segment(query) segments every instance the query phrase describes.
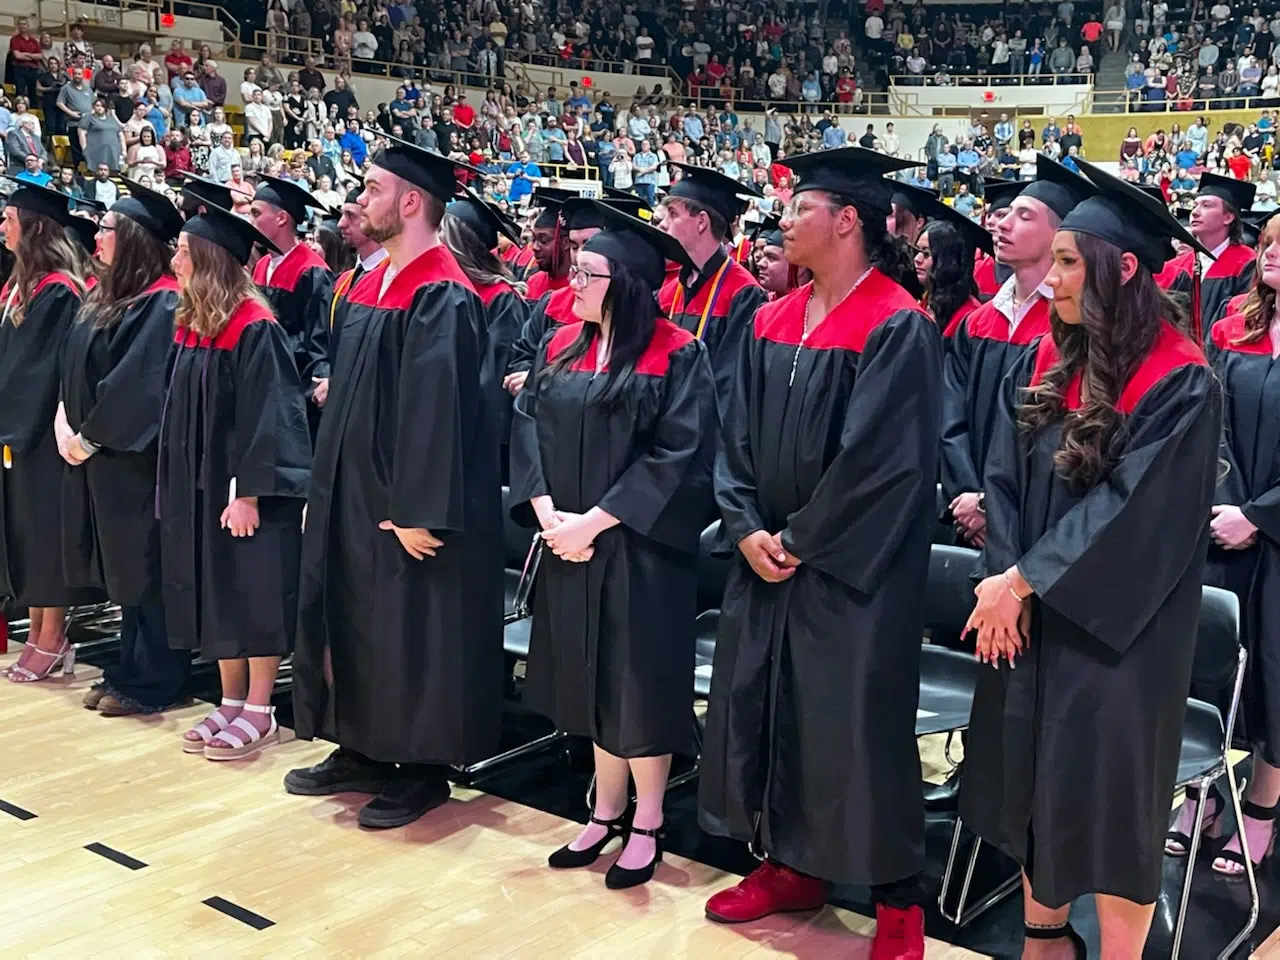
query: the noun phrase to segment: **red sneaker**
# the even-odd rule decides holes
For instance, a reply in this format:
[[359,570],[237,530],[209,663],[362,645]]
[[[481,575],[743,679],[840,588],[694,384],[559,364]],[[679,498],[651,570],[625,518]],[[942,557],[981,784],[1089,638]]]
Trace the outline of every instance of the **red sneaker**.
[[817,909],[825,905],[830,888],[826,881],[801,874],[782,865],[766,860],[754,871],[734,887],[721,891],[710,898],[706,905],[706,915],[711,920],[724,923],[739,923],[757,920],[775,913],[803,911]]
[[922,908],[918,904],[905,909],[896,908],[882,904],[876,904],[876,929],[869,960],[923,960],[925,954],[924,933],[924,916]]

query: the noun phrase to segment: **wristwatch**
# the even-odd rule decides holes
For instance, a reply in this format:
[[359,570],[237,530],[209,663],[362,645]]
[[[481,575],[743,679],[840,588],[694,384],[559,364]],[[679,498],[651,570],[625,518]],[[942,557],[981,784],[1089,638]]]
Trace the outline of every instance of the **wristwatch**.
[[985,514],[985,492],[980,492],[977,496],[977,509],[979,513]]
[[84,454],[86,459],[90,457],[100,450],[100,445],[94,443],[83,436],[84,435],[77,434],[75,439]]

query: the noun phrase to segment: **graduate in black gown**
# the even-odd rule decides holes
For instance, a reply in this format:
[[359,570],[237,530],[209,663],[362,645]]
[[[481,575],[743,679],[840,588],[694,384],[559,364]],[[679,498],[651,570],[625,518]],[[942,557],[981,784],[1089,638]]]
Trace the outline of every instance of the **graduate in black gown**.
[[763,222],[759,231],[754,234],[753,266],[754,274],[769,300],[775,300],[810,282],[813,277],[808,270],[794,266],[786,258],[779,217],[769,217]]
[[[347,192],[337,224],[337,228],[344,241],[354,252],[356,259],[354,266],[335,277],[328,317],[331,339],[340,301],[346,296],[361,277],[382,262],[386,256],[386,250],[376,241],[366,236],[361,229],[360,224],[362,209],[358,203],[363,187],[359,185]],[[313,402],[323,407],[327,399],[329,380],[322,377],[313,394]]]
[[709,899],[706,914],[715,921],[744,922],[779,912],[822,906],[831,882],[871,886],[878,922],[873,957],[922,956],[924,819],[915,731],[925,583],[935,511],[942,341],[939,330],[910,294],[877,268],[881,256],[898,257],[885,227],[891,184],[880,175],[914,164],[852,146],[788,158],[801,181],[781,223],[787,259],[813,272],[813,282],[759,310],[739,363],[716,466],[715,487],[727,543],[735,548],[718,631],[699,794],[699,821],[709,833],[753,842],[769,858],[740,884]]
[[307,491],[311,453],[304,400],[288,337],[244,268],[255,243],[270,251],[272,243],[245,220],[222,208],[205,204],[205,212],[185,222],[172,264],[180,289],[160,431],[156,502],[160,522],[165,616],[170,645],[218,662],[222,691],[221,705],[183,736],[183,751],[219,761],[249,757],[279,739],[270,700],[281,658],[291,651],[296,618],[302,510]]
[[[1160,273],[1161,285],[1174,292],[1190,295],[1199,284],[1200,318],[1206,337],[1212,324],[1224,315],[1230,299],[1251,289],[1254,276],[1254,250],[1245,243],[1245,222],[1242,215],[1252,207],[1256,191],[1255,184],[1207,172],[1201,175],[1190,219],[1190,232],[1204,248],[1205,254],[1186,249],[1164,265]],[[1197,280],[1196,258],[1200,260]]]
[[61,377],[60,362],[62,344],[80,306],[91,269],[84,249],[73,228],[66,195],[24,182],[11,194],[3,214],[4,244],[15,257],[15,267],[0,296],[0,599],[17,608],[28,607],[31,625],[27,643],[17,663],[6,673],[12,682],[41,681],[56,669],[71,672],[75,653],[65,634],[66,607],[101,600],[101,590],[92,585],[70,586],[63,560],[61,482],[66,465],[60,456],[54,428]]
[[[982,225],[992,237],[997,234],[999,226],[1011,212],[1012,203],[1026,185],[1026,181],[1008,181],[991,178],[984,183],[984,204],[982,212]],[[975,262],[974,277],[980,300],[985,302],[996,294],[1012,273],[1012,267],[1001,263],[991,253],[979,256]]]
[[746,187],[731,178],[707,168],[670,163],[684,173],[680,180],[673,184],[662,204],[664,213],[659,228],[676,238],[686,251],[688,262],[675,277],[665,281],[658,300],[669,319],[707,344],[722,411],[727,408],[735,377],[738,358],[750,336],[753,314],[767,297],[750,271],[729,257],[724,248],[731,222],[747,208],[747,201],[740,198]]
[[950,338],[968,315],[980,306],[972,268],[976,251],[990,255],[995,251],[991,235],[977,223],[937,199],[919,205],[928,213],[929,221],[916,237],[914,262],[918,280],[925,290],[920,304],[932,316],[946,338]]
[[306,223],[308,207],[321,208],[307,190],[288,181],[261,174],[250,209],[250,220],[257,229],[273,243],[275,250],[262,257],[253,265],[254,282],[274,312],[281,327],[288,337],[304,392],[308,399],[308,416],[313,436],[318,426],[323,397],[317,399],[315,393],[320,383],[329,377],[329,324],[334,278],[324,258],[298,236],[298,225]]
[[482,379],[484,392],[493,408],[493,421],[501,442],[501,462],[503,481],[507,478],[512,396],[503,386],[513,346],[528,318],[530,304],[524,299],[525,283],[516,280],[505,263],[495,253],[499,236],[518,237],[515,225],[478,196],[465,188],[447,207],[441,230],[441,237],[474,287],[485,308],[485,333],[487,348]]
[[560,219],[560,207],[565,201],[578,196],[577,192],[551,187],[536,187],[530,199],[531,205],[541,208],[532,224],[532,248],[536,269],[526,277],[527,297],[534,304],[550,293],[568,286],[569,242],[566,230]]
[[936,205],[940,192],[931,188],[918,187],[907,183],[894,183],[891,199],[891,210],[886,222],[887,231],[892,235],[900,237],[909,244],[914,245],[929,219],[937,216]]
[[[578,322],[579,318],[574,314],[575,290],[568,285],[551,291],[535,301],[531,298],[529,315],[509,351],[507,375],[503,385],[514,397],[523,386],[534,361],[535,356],[548,330],[558,325]],[[590,237],[600,230],[602,222],[593,205],[576,203],[571,207],[572,217],[563,213],[558,202],[556,207],[561,229],[567,241],[567,254],[569,270],[575,265],[578,252]],[[652,212],[648,205],[636,197],[621,198],[611,196],[601,202],[615,209],[643,219],[651,218]]]
[[293,665],[294,718],[299,737],[333,739],[340,747],[321,764],[289,773],[284,784],[291,793],[317,795],[356,790],[379,794],[358,815],[362,826],[384,828],[404,825],[449,800],[448,766],[470,764],[497,752],[504,676],[503,637],[502,513],[498,439],[481,383],[486,352],[484,305],[438,233],[461,166],[434,153],[397,143],[376,154],[361,196],[363,233],[386,246],[388,258],[361,279],[338,307],[331,390],[318,439],[305,536],[298,643]]
[[[718,423],[713,379],[704,345],[662,316],[654,295],[664,279],[664,259],[685,259],[679,244],[655,228],[593,200],[566,203],[592,205],[604,228],[585,242],[570,275],[579,322],[562,326],[542,344],[530,379],[517,400],[513,426],[511,498],[516,519],[540,527],[547,547],[537,573],[525,697],[528,707],[551,718],[561,732],[591,738],[595,749],[595,800],[588,824],[571,843],[550,856],[551,867],[581,867],[591,864],[616,836],[627,840],[622,854],[605,878],[609,888],[630,887],[649,880],[661,851],[664,797],[672,753],[693,753],[690,713],[697,604],[696,559],[701,528],[712,507],[711,478]],[[638,800],[633,816],[627,817],[629,782],[634,778]]]
[[[1225,396],[1225,474],[1220,477],[1212,511],[1210,552],[1205,582],[1234,591],[1240,598],[1248,659],[1243,704],[1243,728],[1253,746],[1253,764],[1243,811],[1250,854],[1256,864],[1270,854],[1280,798],[1280,483],[1280,320],[1276,313],[1276,292],[1280,287],[1280,220],[1270,219],[1257,242],[1259,254],[1255,285],[1237,311],[1215,323],[1209,335],[1208,355],[1222,383]],[[1200,797],[1189,787],[1188,798],[1166,842],[1166,852],[1185,857]],[[1243,876],[1244,865],[1237,835],[1216,855],[1212,869],[1228,876]],[[1225,799],[1215,792],[1202,810],[1210,836],[1225,810]]]
[[971,621],[982,662],[969,730],[960,809],[967,827],[1022,865],[1027,938],[1060,943],[1039,948],[1085,955],[1083,943],[1067,923],[1069,906],[1078,897],[1095,894],[1104,957],[1140,957],[1161,887],[1163,845],[1189,688],[1222,425],[1222,392],[1198,342],[1172,322],[1182,311],[1156,284],[1154,276],[1171,252],[1170,236],[1193,242],[1158,200],[1080,160],[1080,166],[1100,190],[1065,217],[1053,243],[1054,263],[1047,277],[1055,301],[1051,332],[1011,372],[1000,422],[994,427],[984,480],[988,532]]
[[63,477],[64,557],[70,583],[101,587],[122,612],[119,658],[86,693],[84,705],[108,716],[155,713],[183,701],[191,660],[190,652],[169,647],[161,591],[160,535],[155,509],[158,431],[168,372],[165,362],[173,343],[178,286],[169,266],[183,219],[168,197],[125,179],[128,194],[115,204],[98,225],[96,258],[103,266],[102,278],[89,293],[63,346],[61,392],[57,430],[60,450],[70,467]]

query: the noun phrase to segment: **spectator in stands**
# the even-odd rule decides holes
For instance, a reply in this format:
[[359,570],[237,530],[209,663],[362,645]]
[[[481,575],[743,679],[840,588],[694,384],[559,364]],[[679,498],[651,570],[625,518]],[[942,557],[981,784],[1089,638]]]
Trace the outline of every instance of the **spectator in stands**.
[[357,168],[362,166],[368,153],[368,149],[360,132],[360,122],[356,118],[348,121],[346,130],[339,141],[343,150],[350,153],[352,160]]
[[79,124],[78,139],[85,162],[89,169],[105,168],[108,176],[119,171],[124,161],[127,149],[122,125],[114,113],[108,111],[106,101],[100,97],[94,101],[90,114],[82,118]]
[[111,98],[118,92],[122,76],[116,65],[114,58],[109,54],[103,54],[101,65],[94,74],[91,85],[96,96]]
[[18,17],[15,22],[15,32],[10,39],[9,48],[13,66],[12,77],[17,94],[24,95],[30,100],[36,98],[36,79],[43,58],[39,39],[29,32],[29,20],[25,17]]
[[146,104],[140,101],[135,103],[133,114],[129,120],[124,123],[124,130],[126,145],[131,147],[140,141],[143,129],[150,129],[154,135],[155,131],[147,117],[148,109]]
[[240,156],[234,145],[232,132],[225,132],[210,153],[208,163],[208,177],[221,184],[230,181],[232,165],[240,166]]
[[142,129],[139,141],[130,147],[127,154],[128,176],[136,181],[145,175],[155,180],[162,176],[167,163],[167,158],[153,128],[148,125]]
[[1063,77],[1071,73],[1076,68],[1076,57],[1067,42],[1066,38],[1059,38],[1057,46],[1053,50],[1049,57],[1048,64],[1050,71],[1058,77]]
[[[56,95],[56,109],[52,115],[45,107],[46,118],[57,117],[61,120],[54,132],[60,133],[65,130],[75,130],[83,118],[91,113],[95,98],[82,73],[76,73],[63,85]],[[76,165],[81,160],[78,139],[73,139],[72,144],[73,161]]]
[[313,89],[319,90],[322,95],[327,85],[325,79],[318,67],[316,58],[312,56],[307,56],[305,62],[304,68],[299,72],[298,77],[300,84],[304,90],[309,91]]
[[186,50],[182,39],[175,39],[171,41],[170,48],[163,61],[169,80],[170,86],[173,86],[175,79],[180,77],[187,71],[193,69],[194,64],[192,58]]
[[175,124],[180,127],[188,127],[190,111],[211,112],[215,105],[205,92],[202,86],[198,84],[193,70],[187,70],[182,76],[180,84],[173,91]]
[[258,88],[253,91],[250,101],[245,104],[244,109],[245,126],[244,141],[246,145],[251,141],[255,139],[268,143],[272,142],[272,112],[265,103],[262,89]]
[[[9,173],[16,173],[28,168],[27,157],[34,157],[38,163],[42,164],[48,154],[39,135],[36,117],[30,114],[17,114],[15,118],[15,125],[5,138],[6,165]],[[18,103],[22,103],[22,98],[18,98]]]
[[199,79],[199,85],[204,92],[208,100],[216,106],[222,107],[226,103],[227,87],[226,80],[218,74],[218,63],[211,59],[204,62],[202,74]]

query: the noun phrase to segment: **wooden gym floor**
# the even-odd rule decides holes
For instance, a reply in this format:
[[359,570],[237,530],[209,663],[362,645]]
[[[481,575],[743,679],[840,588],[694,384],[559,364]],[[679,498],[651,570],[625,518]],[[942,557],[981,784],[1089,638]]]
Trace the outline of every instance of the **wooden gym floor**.
[[[741,927],[719,926],[703,919],[703,901],[738,878],[681,857],[667,857],[650,885],[620,894],[605,890],[602,878],[611,856],[588,870],[554,873],[544,866],[546,854],[575,835],[578,825],[519,804],[457,787],[450,804],[405,829],[367,833],[355,824],[363,797],[307,798],[286,795],[280,781],[287,770],[319,761],[332,747],[292,740],[247,762],[214,763],[180,752],[179,735],[209,708],[205,703],[156,718],[104,718],[80,707],[81,696],[99,671],[81,664],[75,680],[16,685],[0,680],[0,957],[254,957],[308,955],[329,957],[606,958],[862,958],[869,954],[872,920],[830,906],[816,915],[788,915]],[[979,954],[931,940],[929,960],[954,960]]]

